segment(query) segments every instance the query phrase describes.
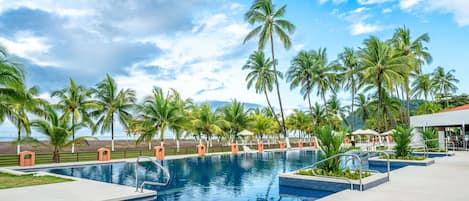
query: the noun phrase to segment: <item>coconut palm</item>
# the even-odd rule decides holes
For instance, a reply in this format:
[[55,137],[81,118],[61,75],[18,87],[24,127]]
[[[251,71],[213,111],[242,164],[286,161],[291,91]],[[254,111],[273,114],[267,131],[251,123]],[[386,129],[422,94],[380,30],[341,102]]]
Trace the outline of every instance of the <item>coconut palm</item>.
[[175,129],[179,129],[179,125],[184,119],[184,115],[179,108],[175,105],[173,97],[174,89],[170,94],[169,92],[165,95],[162,89],[154,86],[152,96],[146,98],[143,104],[138,106],[139,115],[142,120],[143,118],[143,126],[147,128],[145,132],[141,134],[137,141],[138,142],[146,141],[149,142],[149,149],[151,149],[151,140],[153,139],[157,132],[160,132],[159,136],[162,147],[164,144],[164,137],[165,131],[169,129],[174,131]]
[[251,131],[258,137],[258,140],[262,141],[264,136],[272,134],[274,132],[275,122],[272,117],[263,115],[264,114],[258,113],[252,113],[250,116],[250,121],[248,122],[248,126]]
[[313,106],[312,109],[312,120],[313,124],[317,127],[323,126],[327,117],[326,113],[325,108],[320,105],[320,104],[316,102]]
[[106,78],[96,85],[96,89],[93,89],[94,99],[94,104],[96,104],[96,109],[90,112],[90,116],[98,118],[93,128],[93,132],[100,130],[102,134],[111,131],[111,140],[112,138],[111,150],[114,151],[114,134],[115,124],[116,119],[125,129],[128,129],[128,122],[132,117],[131,110],[134,106],[136,100],[135,95],[135,91],[130,89],[125,89],[118,90],[117,85],[115,81],[111,76],[107,75]]
[[359,64],[357,56],[357,54],[353,48],[345,48],[343,52],[339,54],[339,59],[341,63],[342,67],[341,69],[341,73],[344,79],[344,88],[351,91],[351,99],[352,101],[350,107],[351,105],[351,129],[354,130],[355,122],[355,111],[354,104],[356,92],[359,90],[359,85],[358,85],[360,77]]
[[46,120],[32,120],[31,125],[34,129],[48,137],[48,145],[53,147],[53,162],[60,163],[60,151],[64,148],[68,147],[75,143],[79,142],[83,142],[87,143],[86,139],[92,138],[94,137],[88,136],[77,137],[74,139],[70,139],[72,136],[72,129],[79,128],[80,128],[81,124],[76,124],[74,128],[70,123],[68,118],[61,119],[55,110],[52,107],[48,106],[46,108],[47,115]]
[[431,83],[432,81],[432,86],[435,90],[437,94],[440,99],[444,98],[446,101],[446,108],[449,107],[449,98],[447,98],[459,88],[454,84],[459,82],[459,81],[454,75],[455,70],[450,70],[446,72],[445,71],[443,67],[439,66],[433,71],[432,76]]
[[298,132],[300,138],[304,138],[306,135],[312,120],[311,121],[311,116],[300,110],[295,109],[293,113],[287,118],[287,128],[291,131],[296,132],[294,133]]
[[206,139],[207,147],[207,153],[210,144],[210,140],[213,134],[219,134],[223,133],[223,128],[228,126],[228,124],[222,117],[218,115],[214,112],[212,110],[208,104],[205,103],[199,106],[193,105],[192,110],[193,118],[191,122],[193,127],[194,132],[200,134],[200,136],[205,135]]
[[28,113],[43,116],[45,115],[45,111],[42,108],[42,106],[46,105],[47,101],[38,97],[39,91],[37,87],[25,88],[24,84],[16,87],[15,91],[19,96],[19,98],[8,103],[7,106],[8,112],[7,116],[11,123],[15,125],[17,130],[17,142],[16,140],[17,148],[17,155],[21,150],[22,135],[23,131],[28,137],[31,133],[29,116]]
[[[270,41],[272,58],[273,64],[272,64],[274,72],[277,72],[274,48],[274,34],[277,36],[285,48],[288,49],[291,47],[291,40],[288,34],[294,33],[295,26],[288,21],[281,18],[285,15],[286,5],[284,5],[277,10],[276,7],[272,2],[272,0],[255,0],[248,11],[245,16],[247,22],[252,25],[256,24],[256,27],[248,33],[243,42],[244,43],[258,35],[258,49],[263,50],[267,42]],[[287,134],[285,127],[285,120],[279,86],[278,76],[275,74],[274,78],[276,87],[277,95],[279,103],[282,122],[281,128],[287,142],[287,146],[290,147]]]
[[247,127],[247,126],[249,119],[247,112],[244,107],[244,104],[237,101],[238,100],[233,100],[231,103],[219,109],[219,111],[222,115],[223,118],[228,124],[229,135],[234,136],[234,142],[237,142],[238,136],[239,138],[238,133]]
[[254,86],[256,93],[264,93],[269,108],[272,113],[272,117],[274,117],[280,127],[281,125],[280,121],[276,118],[275,111],[271,104],[268,93],[272,91],[275,80],[275,76],[282,78],[282,73],[278,71],[275,71],[272,69],[273,63],[269,58],[265,58],[263,51],[256,51],[251,54],[247,62],[242,69],[249,71],[246,77],[247,85],[248,90],[253,86]]
[[304,51],[300,51],[294,58],[291,63],[291,67],[289,69],[286,74],[287,76],[287,82],[290,82],[290,89],[293,89],[301,85],[300,93],[303,95],[303,99],[307,99],[311,116],[312,110],[311,97],[310,97],[313,87],[313,80],[312,80],[314,76],[313,67],[316,60],[315,55],[311,52]]
[[321,48],[313,53],[316,60],[313,67],[313,71],[312,75],[315,75],[312,79],[312,86],[316,88],[317,94],[319,96],[322,98],[326,112],[328,113],[327,109],[327,105],[326,94],[329,92],[335,93],[338,87],[338,82],[337,75],[335,72],[337,65],[328,62],[327,56],[325,48]]
[[6,115],[10,113],[8,106],[10,104],[21,99],[21,94],[15,89],[19,88],[21,89],[24,84],[24,70],[22,66],[11,59],[7,51],[4,47],[0,45],[0,122],[4,121]]
[[355,96],[355,107],[357,108],[356,112],[359,117],[361,117],[362,121],[364,122],[369,118],[370,114],[370,100],[364,94],[360,93],[356,98]]
[[346,113],[348,112],[349,108],[348,106],[342,106],[341,102],[340,101],[337,97],[337,95],[332,95],[328,102],[327,101],[328,113],[329,111],[328,116],[330,119],[330,121],[334,127],[335,128],[341,128],[339,127],[343,124],[341,123],[349,124],[346,120]]
[[402,82],[402,81],[406,75],[405,71],[408,64],[408,57],[403,55],[395,49],[393,49],[389,42],[384,42],[373,36],[364,41],[364,48],[361,48],[358,56],[360,61],[361,69],[363,76],[362,82],[376,89],[376,93],[378,94],[378,100],[377,117],[376,121],[378,130],[381,129],[382,102],[383,104],[382,95],[384,89],[392,89],[396,83]]
[[[90,109],[95,108],[96,104],[90,99],[92,95],[92,91],[87,89],[83,86],[76,84],[73,79],[70,79],[70,86],[59,90],[51,92],[51,97],[55,97],[59,99],[58,103],[54,106],[60,109],[63,113],[61,118],[71,118],[72,127],[73,129],[75,124],[82,122],[92,127],[93,123],[88,113],[89,113]],[[76,130],[72,129],[72,141],[75,137],[75,131]],[[75,149],[75,144],[72,144],[71,150],[73,154]]]
[[409,29],[405,26],[396,29],[396,30],[391,40],[395,48],[397,48],[402,55],[409,57],[409,65],[407,65],[407,71],[406,76],[403,77],[403,90],[405,91],[406,107],[407,113],[406,122],[408,123],[410,112],[410,86],[409,88],[410,82],[409,80],[410,76],[417,75],[421,73],[421,66],[426,63],[431,63],[432,58],[425,44],[430,42],[430,36],[426,33],[419,36],[414,40],[412,40],[411,34]]
[[[418,75],[412,84],[412,90],[411,92],[415,99],[416,98],[424,96],[425,103],[429,100],[428,99],[428,96],[432,95],[433,90],[432,85],[431,79],[429,74],[420,74],[422,75]],[[425,109],[426,108],[426,104],[425,105]]]

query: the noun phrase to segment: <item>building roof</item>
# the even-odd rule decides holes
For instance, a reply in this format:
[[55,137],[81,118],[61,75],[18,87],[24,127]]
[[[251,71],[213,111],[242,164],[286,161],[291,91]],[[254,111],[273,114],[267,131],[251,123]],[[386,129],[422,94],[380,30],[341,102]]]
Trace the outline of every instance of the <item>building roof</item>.
[[469,104],[465,104],[465,105],[460,106],[448,109],[441,111],[442,112],[450,112],[454,111],[467,110],[469,109]]

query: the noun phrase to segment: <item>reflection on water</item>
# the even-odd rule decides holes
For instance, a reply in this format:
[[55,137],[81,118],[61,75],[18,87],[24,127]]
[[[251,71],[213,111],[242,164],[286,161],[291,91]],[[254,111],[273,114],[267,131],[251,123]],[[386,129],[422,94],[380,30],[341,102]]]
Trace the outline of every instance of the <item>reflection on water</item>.
[[[212,156],[199,158],[198,157],[161,161],[162,165],[168,168],[172,177],[169,186],[163,187],[145,186],[145,188],[158,191],[158,200],[165,200],[169,201],[182,200],[245,200],[312,200],[330,194],[323,192],[307,192],[298,196],[299,191],[283,188],[279,189],[278,180],[278,173],[292,171],[311,164],[317,160],[317,156],[314,151],[289,151],[287,152],[272,152],[231,155]],[[54,173],[131,186],[135,186],[135,163],[115,163],[99,165],[61,169],[45,170]],[[164,174],[150,162],[140,162],[139,167],[139,181],[164,181]]]

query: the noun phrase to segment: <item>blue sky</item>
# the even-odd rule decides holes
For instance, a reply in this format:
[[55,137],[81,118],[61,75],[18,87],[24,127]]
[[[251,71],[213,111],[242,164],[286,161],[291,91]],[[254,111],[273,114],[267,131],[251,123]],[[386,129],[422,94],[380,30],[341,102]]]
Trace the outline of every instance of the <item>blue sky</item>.
[[[248,56],[257,47],[254,41],[243,45],[242,40],[251,27],[244,20],[244,14],[252,1],[203,0],[183,1],[53,1],[48,0],[12,1],[0,0],[0,43],[6,47],[16,59],[24,64],[28,71],[28,84],[40,86],[43,97],[49,98],[49,91],[67,86],[69,77],[86,86],[93,86],[108,73],[114,76],[121,88],[135,88],[140,98],[150,94],[152,86],[177,89],[185,97],[191,97],[197,101],[210,100],[228,100],[236,98],[242,101],[265,104],[264,97],[246,89],[244,78],[246,73],[241,70]],[[469,84],[462,76],[469,74],[466,66],[469,55],[467,48],[469,44],[469,1],[461,0],[274,0],[278,6],[287,4],[286,18],[296,25],[297,29],[292,36],[293,46],[289,51],[276,44],[280,70],[286,71],[292,58],[299,50],[326,47],[331,61],[345,47],[358,47],[365,38],[373,34],[387,40],[396,28],[405,24],[409,27],[414,38],[423,33],[429,33],[431,40],[429,47],[434,59],[432,64],[424,67],[424,72],[431,72],[437,65],[456,70],[456,75],[462,82],[458,85],[461,92],[469,93]],[[281,90],[287,109],[306,105],[297,90],[289,90],[288,85],[282,82]],[[344,103],[349,102],[349,96],[342,92],[340,97]],[[314,101],[320,100],[314,96]]]

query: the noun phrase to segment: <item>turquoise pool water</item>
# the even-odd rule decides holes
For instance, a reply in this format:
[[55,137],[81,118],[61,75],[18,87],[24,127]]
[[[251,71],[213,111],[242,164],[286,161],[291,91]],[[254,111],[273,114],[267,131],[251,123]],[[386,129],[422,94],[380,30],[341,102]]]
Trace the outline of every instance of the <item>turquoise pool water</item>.
[[[165,187],[145,186],[146,190],[157,190],[158,194],[156,200],[161,201],[197,200],[212,201],[239,200],[254,200],[258,201],[277,200],[291,201],[306,200],[315,200],[331,194],[331,192],[305,190],[280,187],[278,181],[278,174],[293,171],[312,164],[318,160],[316,152],[311,150],[293,150],[284,152],[244,153],[236,155],[224,155],[201,157],[195,157],[161,161],[160,163],[170,171],[171,179],[169,186]],[[89,165],[81,167],[72,167],[41,170],[53,173],[130,186],[135,187],[135,163],[112,163],[110,164]],[[164,181],[163,172],[156,168],[152,162],[140,162],[139,167],[139,181]],[[385,172],[385,168],[380,167],[369,167],[372,169]],[[353,162],[349,166],[357,166]]]
[[[294,150],[285,152],[271,152],[231,155],[209,156],[200,158],[196,157],[162,161],[163,166],[168,168],[172,178],[168,187],[157,187],[146,185],[145,189],[158,191],[157,201],[194,200],[220,201],[225,200],[254,200],[258,201],[267,200],[313,200],[332,194],[328,192],[304,191],[279,187],[278,180],[278,173],[289,172],[314,163],[318,159],[314,151],[303,151]],[[130,186],[135,186],[135,176],[134,163],[115,163],[111,164],[90,165],[83,167],[77,167],[42,170],[53,173]],[[140,162],[140,181],[147,180],[152,181],[162,179],[163,175],[161,171],[157,170],[151,162]]]

